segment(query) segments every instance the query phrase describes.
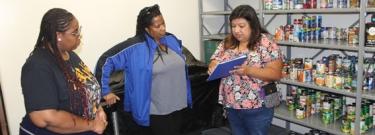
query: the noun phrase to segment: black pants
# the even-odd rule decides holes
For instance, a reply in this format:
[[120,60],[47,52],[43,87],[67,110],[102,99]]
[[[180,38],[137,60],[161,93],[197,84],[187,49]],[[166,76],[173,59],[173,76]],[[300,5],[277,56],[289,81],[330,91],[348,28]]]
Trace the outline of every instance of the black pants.
[[[60,134],[50,131],[45,128],[40,128],[33,124],[31,120],[27,114],[26,114],[21,123],[20,124],[19,135],[52,135],[60,135]],[[89,131],[87,132],[78,133],[74,134],[69,134],[72,135],[97,135],[96,133]]]
[[183,110],[176,111],[166,115],[151,115],[150,118],[150,125],[153,135],[181,135],[181,131],[183,120],[184,113],[186,112],[186,109],[181,109]]

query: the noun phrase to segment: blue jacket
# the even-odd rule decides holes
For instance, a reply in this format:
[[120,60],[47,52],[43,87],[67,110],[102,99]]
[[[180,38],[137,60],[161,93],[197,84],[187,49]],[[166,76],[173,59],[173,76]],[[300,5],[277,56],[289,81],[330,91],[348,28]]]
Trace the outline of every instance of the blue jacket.
[[[102,68],[101,80],[102,86],[102,95],[104,96],[111,92],[109,85],[111,73],[115,71],[124,70],[124,107],[125,111],[130,111],[134,119],[137,124],[145,126],[149,126],[150,120],[150,107],[151,97],[152,75],[154,55],[155,51],[158,46],[154,40],[147,34],[144,35],[145,38],[137,38],[142,40],[136,40],[132,42],[122,42],[128,45],[116,54],[107,58]],[[161,44],[165,45],[171,50],[176,52],[182,59],[186,59],[182,53],[182,48],[181,41],[173,35],[168,33],[167,35],[160,39]],[[186,76],[187,92],[187,103],[191,108],[192,102],[190,82],[188,76],[187,65],[185,65]],[[168,82],[165,83],[168,85]]]

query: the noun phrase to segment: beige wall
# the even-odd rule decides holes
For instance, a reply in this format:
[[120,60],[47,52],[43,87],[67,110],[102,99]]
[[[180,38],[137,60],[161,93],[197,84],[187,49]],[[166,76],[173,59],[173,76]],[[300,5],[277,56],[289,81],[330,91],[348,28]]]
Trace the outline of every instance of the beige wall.
[[122,41],[131,36],[135,33],[136,16],[141,8],[157,3],[159,4],[167,25],[167,31],[174,33],[178,37],[183,40],[183,44],[198,58],[200,58],[199,45],[198,4],[198,0],[113,0],[109,1],[99,0],[0,0],[0,80],[2,85],[8,122],[11,134],[18,134],[19,123],[25,112],[20,83],[20,74],[22,65],[35,44],[39,29],[42,16],[49,9],[55,7],[62,7],[72,12],[78,19],[83,28],[83,35],[82,46],[76,50],[85,63],[92,69],[94,69],[98,57],[106,50],[117,43]]

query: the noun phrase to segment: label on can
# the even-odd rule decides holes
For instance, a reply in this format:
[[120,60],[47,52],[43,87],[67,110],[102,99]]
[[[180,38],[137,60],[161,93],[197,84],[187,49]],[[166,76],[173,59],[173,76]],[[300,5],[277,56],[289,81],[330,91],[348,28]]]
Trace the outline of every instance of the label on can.
[[303,119],[305,114],[304,108],[301,107],[301,108],[296,109],[296,115],[297,119]]
[[264,6],[265,10],[272,10],[272,8],[273,0],[264,0]]

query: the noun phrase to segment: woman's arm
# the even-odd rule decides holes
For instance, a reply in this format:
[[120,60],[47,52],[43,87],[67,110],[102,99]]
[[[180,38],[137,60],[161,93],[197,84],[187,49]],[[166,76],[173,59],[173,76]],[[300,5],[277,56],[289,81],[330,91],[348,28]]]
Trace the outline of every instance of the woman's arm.
[[82,132],[91,131],[95,132],[99,134],[102,134],[107,124],[107,123],[104,111],[101,109],[99,109],[94,120],[88,120],[68,112],[61,110],[49,109],[45,109],[47,110],[34,111],[30,113],[29,114],[31,121],[37,126],[41,128],[47,128],[47,129],[57,133],[67,134],[70,133],[77,133]]
[[261,68],[248,66],[248,65],[234,67],[236,68],[230,72],[233,74],[246,75],[263,80],[264,81],[276,81],[281,79],[282,77],[282,69],[283,63],[281,59],[277,59],[266,64],[265,67]]

